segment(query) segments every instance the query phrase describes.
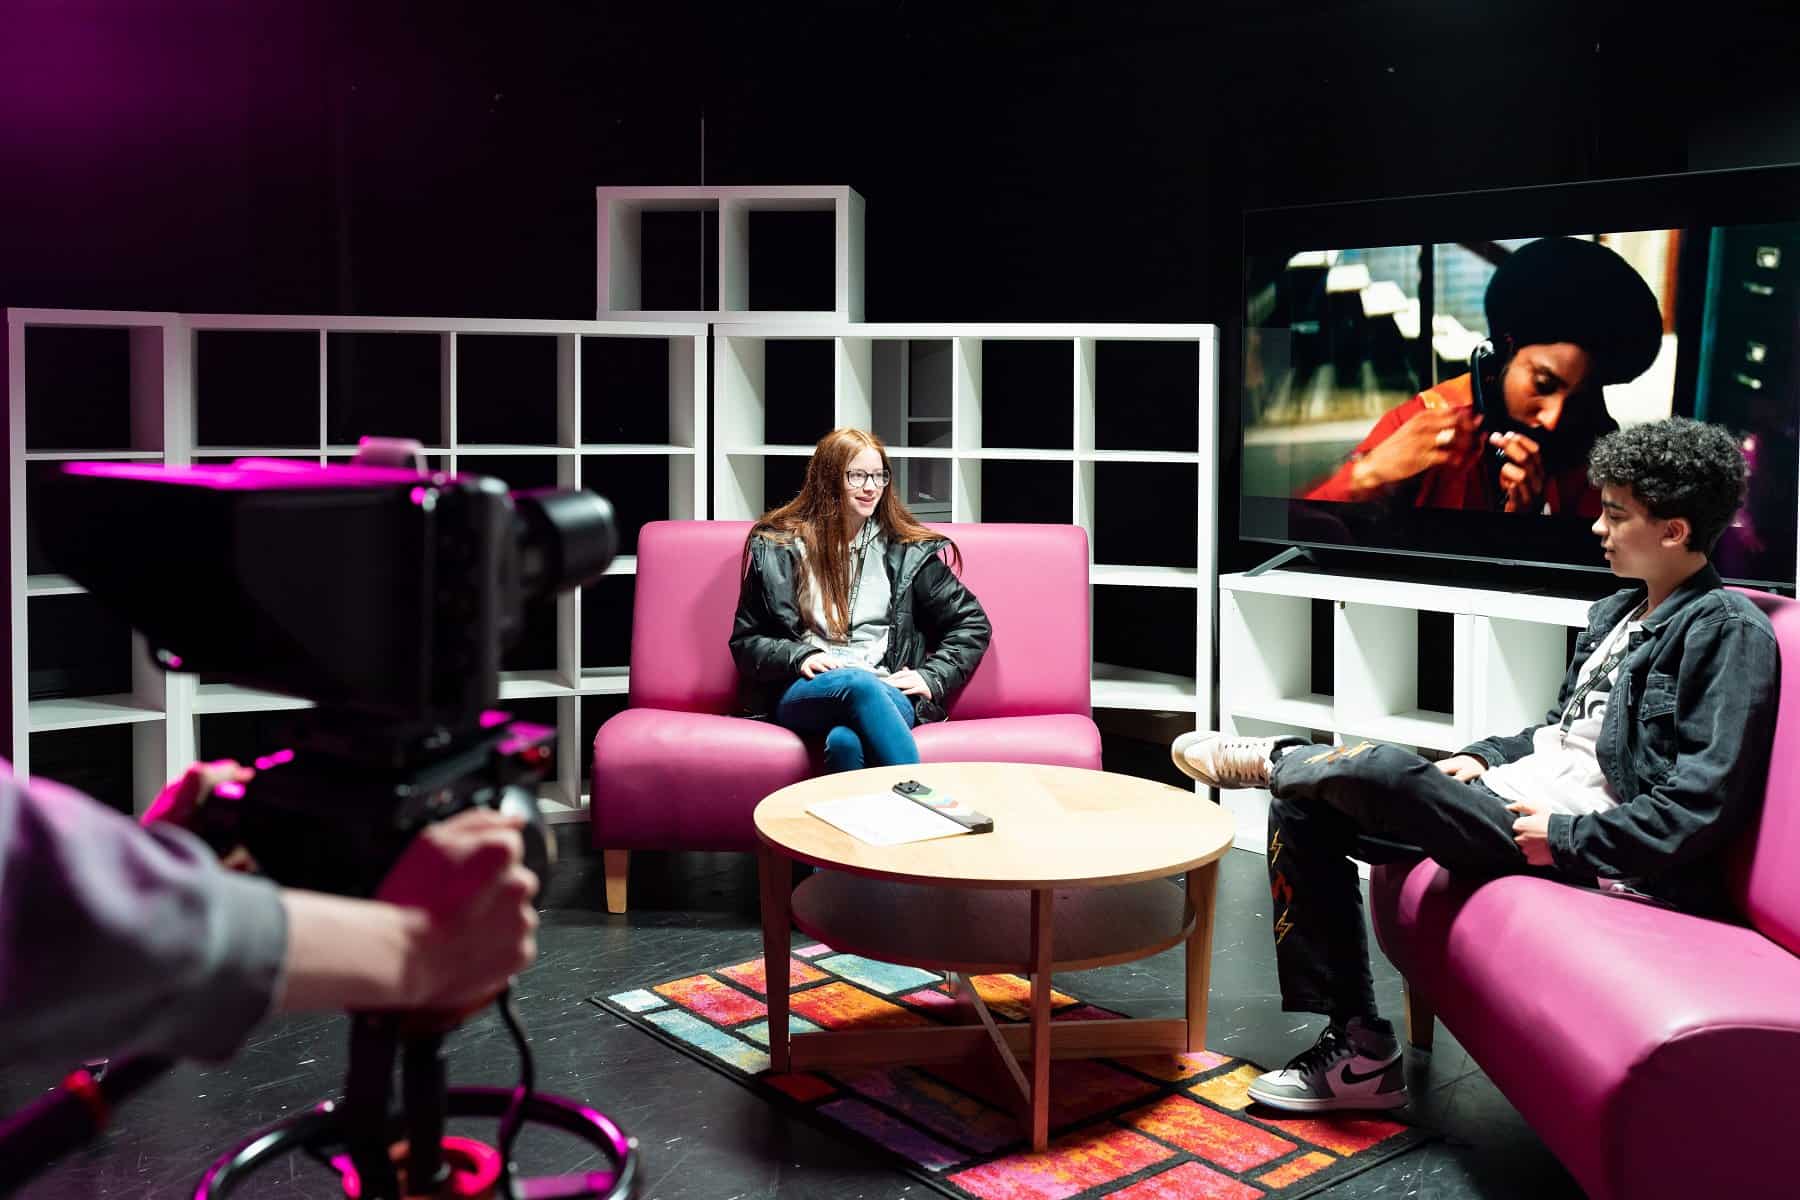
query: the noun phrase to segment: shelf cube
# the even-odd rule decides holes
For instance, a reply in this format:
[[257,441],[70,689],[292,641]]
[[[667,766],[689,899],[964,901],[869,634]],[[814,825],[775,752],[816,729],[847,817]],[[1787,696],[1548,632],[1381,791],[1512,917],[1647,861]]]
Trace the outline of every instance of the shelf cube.
[[[734,187],[596,187],[597,231],[597,315],[601,320],[642,319],[728,320],[736,319],[857,322],[863,318],[864,199],[848,186]],[[750,214],[756,212],[829,212],[833,219],[833,303],[831,309],[791,311],[753,310],[750,306]],[[717,309],[647,310],[643,307],[645,244],[643,222],[645,212],[691,212],[717,214]]]

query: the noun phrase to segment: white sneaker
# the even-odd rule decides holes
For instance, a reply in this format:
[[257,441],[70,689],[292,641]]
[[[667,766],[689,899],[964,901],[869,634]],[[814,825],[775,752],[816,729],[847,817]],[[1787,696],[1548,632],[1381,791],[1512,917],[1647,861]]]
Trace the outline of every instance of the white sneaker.
[[1221,732],[1197,732],[1181,734],[1171,745],[1172,760],[1183,773],[1210,787],[1225,788],[1266,787],[1269,781],[1271,766],[1271,754],[1279,739],[1272,737],[1229,737]]
[[1393,1109],[1408,1103],[1402,1052],[1390,1026],[1385,1022],[1370,1023],[1360,1018],[1350,1020],[1344,1029],[1328,1025],[1314,1046],[1291,1061],[1285,1068],[1263,1074],[1247,1089],[1250,1098],[1269,1107],[1291,1112],[1314,1112],[1347,1109]]

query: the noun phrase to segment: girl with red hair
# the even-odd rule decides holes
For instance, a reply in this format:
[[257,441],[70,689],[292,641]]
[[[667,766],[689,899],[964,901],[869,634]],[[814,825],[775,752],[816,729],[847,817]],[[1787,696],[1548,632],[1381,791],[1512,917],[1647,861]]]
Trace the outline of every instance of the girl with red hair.
[[771,719],[803,735],[823,734],[826,769],[834,771],[919,761],[911,730],[917,723],[943,719],[948,699],[970,678],[989,642],[992,630],[979,602],[957,577],[961,559],[952,541],[918,522],[891,489],[892,467],[881,439],[865,431],[840,427],[821,438],[809,460],[799,496],[760,517],[746,540],[740,598],[730,639],[746,714]]

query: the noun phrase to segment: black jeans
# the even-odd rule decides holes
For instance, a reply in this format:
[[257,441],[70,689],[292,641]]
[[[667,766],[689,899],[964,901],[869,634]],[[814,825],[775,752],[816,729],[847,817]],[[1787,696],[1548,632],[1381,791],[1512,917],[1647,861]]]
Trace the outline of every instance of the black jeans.
[[1364,741],[1341,746],[1291,745],[1280,753],[1272,771],[1267,861],[1270,876],[1277,963],[1284,1010],[1321,1013],[1338,1017],[1376,1014],[1359,879],[1351,857],[1363,835],[1412,846],[1456,873],[1478,877],[1530,872],[1561,878],[1553,869],[1532,867],[1515,842],[1506,802],[1479,780],[1461,783],[1411,751]]

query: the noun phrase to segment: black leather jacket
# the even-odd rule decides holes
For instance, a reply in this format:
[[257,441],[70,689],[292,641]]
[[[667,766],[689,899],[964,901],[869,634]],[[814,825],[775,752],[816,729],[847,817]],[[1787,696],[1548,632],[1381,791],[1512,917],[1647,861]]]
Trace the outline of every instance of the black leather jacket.
[[[1772,743],[1779,672],[1778,648],[1768,619],[1749,599],[1724,589],[1710,564],[1685,581],[1631,636],[1630,651],[1607,705],[1596,747],[1598,762],[1620,805],[1603,813],[1551,816],[1547,833],[1555,864],[1565,872],[1628,880],[1643,891],[1694,912],[1723,914],[1728,908],[1723,855],[1762,803]],[[1545,723],[1558,722],[1582,666],[1600,640],[1643,601],[1646,592],[1638,586],[1593,604],[1587,629],[1578,636],[1565,683]],[[1478,741],[1464,750],[1493,766],[1531,753],[1533,726],[1514,735]]]
[[[941,539],[928,542],[887,545],[884,559],[892,595],[890,636],[883,665],[891,671],[907,665],[918,671],[932,689],[932,698],[913,697],[919,723],[943,720],[949,696],[966,684],[989,645],[992,628],[978,600],[961,582],[939,555],[949,544]],[[750,555],[730,638],[730,648],[740,676],[740,702],[744,714],[763,718],[772,714],[784,690],[800,677],[800,662],[820,650],[803,639],[806,627],[797,598],[796,571],[798,563],[795,549],[756,535],[750,541]]]

